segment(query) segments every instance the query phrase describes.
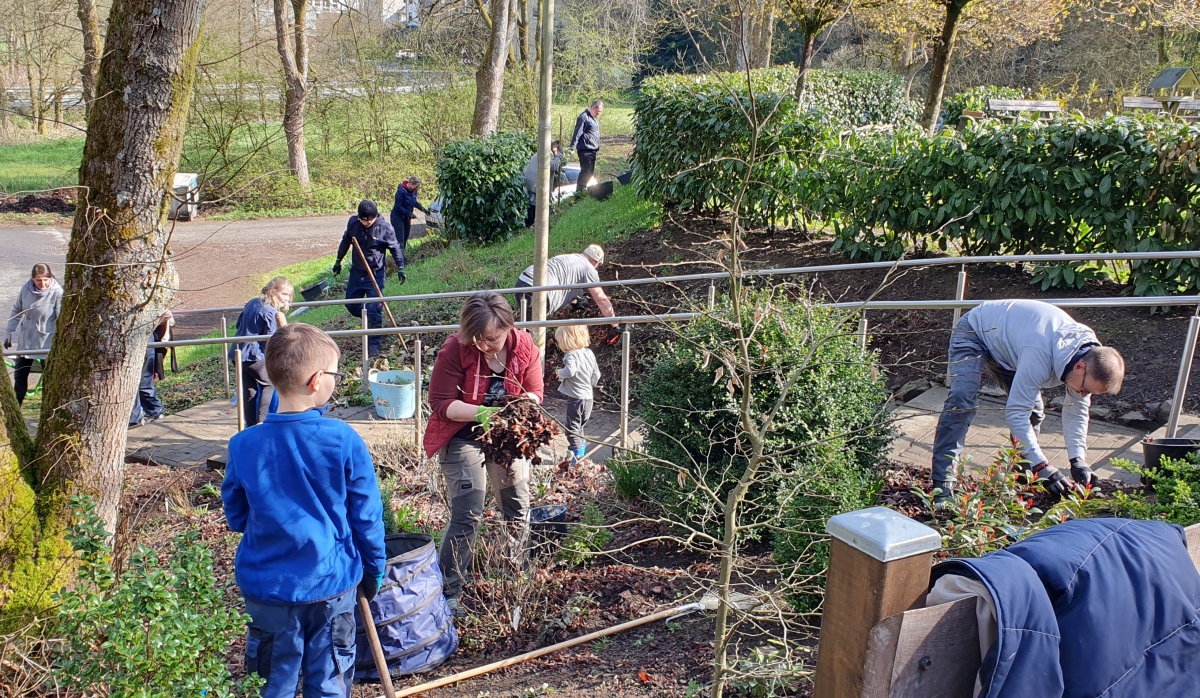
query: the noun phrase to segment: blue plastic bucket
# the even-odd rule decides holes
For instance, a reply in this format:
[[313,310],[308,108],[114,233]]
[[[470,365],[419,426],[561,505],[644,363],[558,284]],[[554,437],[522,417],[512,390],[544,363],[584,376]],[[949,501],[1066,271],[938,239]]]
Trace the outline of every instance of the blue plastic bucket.
[[371,370],[368,375],[370,387],[377,414],[381,419],[407,419],[413,417],[415,410],[415,401],[416,389],[414,372],[405,370],[379,371]]

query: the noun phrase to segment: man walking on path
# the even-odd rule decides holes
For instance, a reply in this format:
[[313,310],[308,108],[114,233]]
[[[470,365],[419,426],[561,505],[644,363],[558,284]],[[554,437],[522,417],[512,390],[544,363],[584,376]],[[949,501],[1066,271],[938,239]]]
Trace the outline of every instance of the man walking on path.
[[410,177],[399,185],[395,195],[394,206],[390,214],[390,223],[398,238],[400,249],[406,254],[407,242],[410,236],[414,208],[428,215],[430,211],[418,202],[417,195],[422,183],[421,179],[415,175]]
[[588,109],[584,110],[577,118],[574,131],[570,143],[570,147],[578,152],[580,167],[579,177],[577,181],[577,192],[587,190],[588,182],[593,178],[600,141],[600,128],[598,120],[603,112],[605,106],[601,100],[595,100]]
[[1007,394],[1006,421],[1033,473],[1045,482],[1046,490],[1061,495],[1070,488],[1070,482],[1060,470],[1050,466],[1037,440],[1045,413],[1041,390],[1065,383],[1066,393],[1062,410],[1062,421],[1072,480],[1084,487],[1097,481],[1086,460],[1090,394],[1118,393],[1126,371],[1120,352],[1101,345],[1092,329],[1074,321],[1066,312],[1046,303],[1028,300],[1001,300],[982,303],[964,315],[953,332],[949,349],[950,390],[936,429],[932,470],[933,486],[941,490],[938,501],[950,498],[955,483],[952,462],[961,455],[968,430],[976,413],[981,376],[985,367]]
[[[351,269],[346,291],[346,299],[379,297],[375,287],[382,291],[386,282],[386,252],[390,250],[397,267],[397,279],[402,284],[406,281],[404,253],[394,230],[390,224],[379,217],[376,202],[365,200],[359,204],[357,216],[350,218],[338,249],[335,263],[332,270],[336,277],[342,270],[341,262],[347,253],[351,253]],[[383,311],[381,303],[368,303],[366,306],[369,328],[382,328]],[[371,335],[368,341],[369,357],[378,356],[382,339],[381,335]],[[351,315],[357,317],[361,316],[362,306],[357,304],[347,304],[346,308]],[[362,253],[352,249],[352,239],[357,241]]]
[[[546,286],[590,283],[599,283],[597,267],[603,263],[604,251],[599,245],[591,244],[580,254],[575,253],[555,256],[548,260]],[[547,302],[547,317],[568,304],[582,293],[584,289],[564,289],[544,292]],[[612,303],[605,293],[602,287],[596,286],[587,289],[605,317],[615,317]],[[533,265],[523,271],[516,284],[516,288],[533,287]],[[532,293],[518,294],[518,303],[524,300],[525,312],[521,321],[528,321],[532,314]]]

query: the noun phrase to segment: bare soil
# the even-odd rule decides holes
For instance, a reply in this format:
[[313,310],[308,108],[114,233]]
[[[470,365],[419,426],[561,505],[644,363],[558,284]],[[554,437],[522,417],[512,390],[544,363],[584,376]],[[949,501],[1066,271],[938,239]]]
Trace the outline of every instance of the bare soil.
[[11,196],[0,199],[0,214],[8,213],[31,214],[35,215],[46,214],[72,215],[75,211],[74,190],[66,187],[39,194],[28,194],[24,196]]

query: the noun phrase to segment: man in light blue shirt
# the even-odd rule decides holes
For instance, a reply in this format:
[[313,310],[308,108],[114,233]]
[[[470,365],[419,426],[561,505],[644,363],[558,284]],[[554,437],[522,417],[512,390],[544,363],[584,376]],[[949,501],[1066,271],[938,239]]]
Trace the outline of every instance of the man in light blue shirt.
[[952,496],[955,475],[951,465],[962,453],[967,432],[975,416],[982,372],[986,367],[1008,395],[1005,414],[1007,424],[1032,472],[1045,482],[1046,490],[1063,495],[1071,484],[1063,473],[1050,465],[1037,440],[1045,413],[1041,389],[1066,384],[1066,394],[1061,414],[1072,479],[1083,487],[1095,483],[1096,477],[1086,462],[1086,442],[1091,394],[1118,393],[1124,378],[1124,360],[1115,349],[1102,346],[1091,329],[1074,321],[1067,313],[1049,304],[1028,300],[1006,300],[984,302],[964,315],[952,335],[949,351],[950,390],[936,429],[932,471],[933,486],[941,490],[936,499],[943,500]]

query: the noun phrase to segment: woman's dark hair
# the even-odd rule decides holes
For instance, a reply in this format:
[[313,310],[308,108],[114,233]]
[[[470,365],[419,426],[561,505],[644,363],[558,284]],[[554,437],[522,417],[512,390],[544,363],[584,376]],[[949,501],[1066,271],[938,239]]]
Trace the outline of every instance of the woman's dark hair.
[[51,268],[48,264],[42,263],[38,263],[33,266],[31,274],[31,278],[44,277],[54,278]]
[[470,296],[462,307],[459,320],[460,334],[467,342],[473,342],[490,331],[500,329],[508,330],[514,327],[514,316],[511,306],[502,296],[493,292],[487,291]]

